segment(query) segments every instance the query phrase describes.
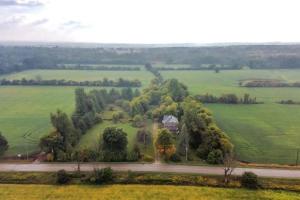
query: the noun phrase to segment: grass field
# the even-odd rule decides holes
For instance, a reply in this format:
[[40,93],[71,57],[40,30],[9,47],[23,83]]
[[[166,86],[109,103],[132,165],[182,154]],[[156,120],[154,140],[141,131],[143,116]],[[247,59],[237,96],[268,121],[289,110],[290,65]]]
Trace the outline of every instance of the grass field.
[[283,200],[300,199],[299,193],[265,190],[254,191],[242,189],[228,189],[205,187],[183,186],[172,186],[150,185],[117,185],[95,186],[74,185],[64,186],[42,185],[12,185],[0,185],[1,198],[7,200],[13,200],[17,199],[28,200],[38,200],[42,199],[47,200],[59,200],[57,199],[66,200],[78,200],[85,199],[94,200],[98,199],[105,200],[117,199],[122,200],[136,199],[155,200],[189,200],[187,199],[196,200],[224,200],[228,199],[232,200],[236,199],[259,200],[265,200],[269,199],[278,200]]
[[86,70],[26,70],[28,71],[24,71],[17,73],[12,74],[5,76],[0,77],[1,78],[5,78],[10,80],[26,78],[27,79],[35,79],[37,75],[41,76],[41,78],[45,80],[56,79],[61,79],[79,81],[84,81],[88,80],[91,81],[98,80],[102,80],[103,78],[107,78],[113,80],[120,78],[131,80],[137,79],[141,81],[143,87],[146,87],[154,77],[152,74],[144,70],[138,71],[108,71]]
[[[50,113],[55,111],[59,108],[68,113],[72,112],[74,108],[74,87],[18,87],[10,86],[8,87],[0,87],[0,129],[7,138],[10,146],[7,155],[11,155],[21,153],[25,153],[26,149],[31,152],[37,149],[37,144],[39,137],[49,132],[51,128],[50,121]],[[23,139],[22,136],[27,130],[33,134],[29,137],[31,141]]]
[[220,126],[231,138],[236,148],[238,158],[244,161],[294,164],[296,159],[296,149],[300,149],[300,106],[292,105],[282,105],[274,103],[279,100],[290,99],[300,102],[300,88],[246,88],[238,86],[238,80],[245,79],[259,78],[280,79],[287,81],[300,81],[300,70],[230,70],[222,71],[218,74],[211,71],[164,71],[160,73],[166,78],[176,78],[185,83],[188,87],[192,94],[200,94],[209,93],[215,95],[219,95],[227,93],[235,93],[241,97],[244,93],[248,93],[252,96],[256,96],[259,101],[265,102],[265,104],[255,105],[240,105],[210,104],[206,105],[213,111],[216,120]]
[[103,121],[105,122],[99,124],[95,126],[91,129],[84,135],[82,137],[79,144],[78,145],[79,148],[93,148],[95,149],[99,144],[100,139],[103,132],[106,127],[112,127],[112,126],[116,127],[121,128],[127,133],[128,143],[128,150],[132,150],[136,140],[136,133],[138,129],[134,127],[132,127],[130,123],[117,123],[115,124],[111,122],[113,121]]
[[[18,86],[0,86],[0,111],[0,129],[7,138],[10,146],[8,151],[5,154],[9,156],[21,153],[23,154],[27,151],[32,152],[38,149],[38,141],[41,136],[49,132],[51,128],[49,116],[50,112],[55,112],[58,108],[70,114],[73,112],[75,102],[74,101],[74,91],[75,87],[50,87],[46,86],[42,87]],[[153,76],[152,74],[145,71],[135,71],[131,72],[125,71],[107,71],[61,70],[29,70],[0,77],[10,79],[35,78],[38,74],[44,79],[61,79],[82,81],[85,80],[98,80],[106,77],[110,79],[116,79],[121,77],[127,79],[140,79],[144,87],[148,85]],[[25,140],[22,136],[27,132],[31,132],[29,139]]]

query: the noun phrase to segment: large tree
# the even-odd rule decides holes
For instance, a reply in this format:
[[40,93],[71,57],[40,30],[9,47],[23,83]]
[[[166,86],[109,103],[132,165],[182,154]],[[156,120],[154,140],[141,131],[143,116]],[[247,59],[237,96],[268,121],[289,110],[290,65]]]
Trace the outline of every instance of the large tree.
[[106,127],[103,133],[103,149],[104,151],[117,152],[123,152],[127,150],[127,146],[128,142],[127,137],[127,133],[124,132],[123,129],[118,128],[114,127]]
[[165,155],[174,153],[173,151],[175,147],[174,148],[175,141],[174,141],[172,133],[167,129],[164,128],[164,129],[159,130],[158,136],[156,141],[156,145],[159,150],[161,154]]
[[8,148],[9,146],[7,141],[5,137],[3,136],[1,132],[0,133],[0,156],[2,156]]

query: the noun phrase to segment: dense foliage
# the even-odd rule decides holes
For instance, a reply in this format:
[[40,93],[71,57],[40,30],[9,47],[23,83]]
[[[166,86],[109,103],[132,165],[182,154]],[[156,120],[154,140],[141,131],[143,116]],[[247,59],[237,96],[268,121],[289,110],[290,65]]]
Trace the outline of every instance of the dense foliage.
[[102,79],[104,80],[92,81],[83,81],[61,80],[55,80],[57,79],[52,80],[48,80],[28,79],[24,78],[20,80],[10,80],[4,79],[0,80],[0,85],[22,85],[26,86],[28,85],[32,86],[32,85],[53,86],[83,86],[104,87],[141,87],[141,82],[138,80],[127,80],[120,78],[117,80],[109,80],[106,78]]
[[246,87],[300,87],[300,82],[286,82],[281,80],[271,79],[257,79],[255,80],[248,80],[242,81],[238,84],[241,86]]
[[1,132],[0,133],[0,156],[2,156],[8,148],[9,146],[7,141],[5,137],[3,136]]
[[234,104],[254,104],[263,103],[261,102],[257,102],[256,97],[252,98],[251,98],[249,94],[245,93],[243,97],[239,99],[237,95],[233,94],[223,94],[223,95],[219,97],[209,94],[201,95],[197,95],[194,97],[203,103],[215,103]]
[[76,64],[80,70],[81,66],[98,63],[105,64],[143,64],[149,62],[165,63],[166,65],[177,64],[188,64],[192,67],[201,68],[207,68],[207,65],[219,65],[232,68],[239,69],[243,66],[247,66],[254,69],[267,68],[299,68],[300,64],[300,45],[242,45],[226,46],[204,47],[195,47],[191,48],[185,47],[155,48],[87,48],[65,47],[61,46],[38,47],[30,46],[0,46],[0,74],[9,73],[29,69],[55,69],[60,68],[66,64]]
[[251,189],[255,189],[259,188],[258,176],[252,172],[245,172],[242,176],[241,181],[241,185],[244,187]]

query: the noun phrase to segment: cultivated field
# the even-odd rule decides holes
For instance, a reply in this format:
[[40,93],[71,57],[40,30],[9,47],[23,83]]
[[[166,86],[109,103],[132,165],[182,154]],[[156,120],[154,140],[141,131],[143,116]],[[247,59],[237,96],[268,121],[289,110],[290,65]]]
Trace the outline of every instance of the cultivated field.
[[38,185],[12,185],[0,185],[1,198],[8,200],[20,199],[27,200],[36,200],[41,199],[54,200],[76,200],[87,199],[94,200],[98,199],[105,200],[117,199],[122,200],[134,199],[157,200],[163,199],[166,200],[170,199],[175,200],[189,199],[194,200],[205,200],[246,199],[251,200],[268,199],[281,200],[300,199],[299,194],[291,192],[264,190],[255,191],[242,189],[228,189],[205,187],[183,186],[150,185],[117,185],[95,186],[74,185],[66,186]]
[[[27,151],[31,152],[38,149],[38,141],[41,136],[47,133],[51,130],[50,119],[50,113],[55,112],[58,108],[68,113],[72,112],[74,108],[74,87],[20,87],[11,86],[7,87],[0,87],[0,108],[1,112],[0,117],[0,124],[1,130],[7,138],[10,146],[7,152],[7,155],[12,155],[20,153],[23,154]],[[25,133],[31,134],[25,139],[22,137]]]
[[215,95],[219,95],[229,93],[233,93],[241,96],[245,93],[249,93],[252,97],[256,96],[258,100],[265,102],[265,104],[253,105],[243,105],[209,104],[207,105],[212,111],[220,127],[224,129],[234,143],[239,159],[246,161],[257,162],[295,163],[297,150],[300,146],[300,126],[299,122],[300,116],[300,105],[284,105],[276,104],[277,101],[291,99],[296,101],[300,101],[300,88],[246,88],[238,86],[238,81],[242,79],[267,78],[270,79],[279,79],[287,81],[300,81],[300,70],[231,70],[229,71],[221,71],[219,74],[212,71],[165,71],[160,73],[166,78],[176,78],[185,83],[193,94],[203,94],[207,93]]

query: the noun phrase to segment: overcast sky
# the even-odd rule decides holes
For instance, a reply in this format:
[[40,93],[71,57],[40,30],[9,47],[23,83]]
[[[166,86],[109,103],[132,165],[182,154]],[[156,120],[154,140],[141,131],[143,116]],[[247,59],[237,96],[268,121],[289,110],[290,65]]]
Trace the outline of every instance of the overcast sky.
[[0,41],[59,41],[82,42],[115,43],[198,43],[241,42],[300,42],[300,0],[295,0],[0,0]]

